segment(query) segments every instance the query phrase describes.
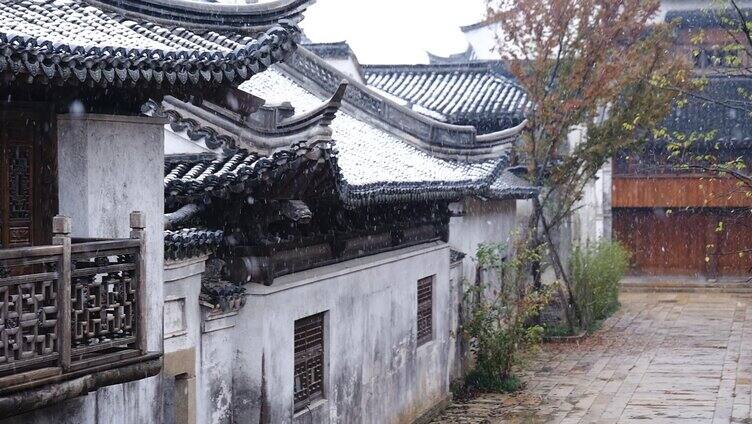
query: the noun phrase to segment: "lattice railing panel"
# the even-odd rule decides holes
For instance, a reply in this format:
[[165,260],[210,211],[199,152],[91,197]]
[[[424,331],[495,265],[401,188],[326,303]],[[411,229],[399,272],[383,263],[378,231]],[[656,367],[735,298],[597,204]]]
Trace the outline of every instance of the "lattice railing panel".
[[[112,249],[98,249],[94,251],[75,253],[74,245],[71,294],[72,298],[71,315],[71,328],[72,352],[74,356],[118,346],[128,345],[134,343],[136,334],[135,325],[136,320],[138,275],[136,271],[137,267],[138,247]],[[128,241],[136,246],[138,241]]]
[[[108,369],[127,367],[141,358],[157,358],[147,350],[145,291],[145,220],[142,213],[133,211],[130,215],[130,238],[116,239],[71,239],[70,234],[71,218],[58,216],[53,219],[53,245],[0,249],[0,394],[13,390],[25,390]],[[159,367],[146,370],[136,369],[129,371],[136,374],[108,374],[103,381],[144,378],[157,372]],[[0,415],[9,408],[0,404]]]
[[62,256],[62,249],[56,245],[36,248],[7,249],[0,252],[0,375],[55,363],[59,357],[58,328],[59,297],[58,292],[60,283],[58,269]]

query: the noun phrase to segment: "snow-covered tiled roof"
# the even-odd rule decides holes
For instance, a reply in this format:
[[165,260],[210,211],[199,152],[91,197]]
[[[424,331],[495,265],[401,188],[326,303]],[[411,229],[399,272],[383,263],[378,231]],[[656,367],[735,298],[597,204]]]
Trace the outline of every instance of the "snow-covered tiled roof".
[[[360,199],[385,195],[399,196],[422,194],[429,198],[448,198],[485,192],[504,171],[508,164],[508,157],[503,155],[495,159],[472,163],[458,160],[448,160],[435,157],[417,148],[398,137],[366,121],[357,118],[345,111],[340,110],[330,125],[337,152],[337,161],[341,175],[344,195]],[[289,101],[299,111],[310,110],[320,105],[324,98],[319,97],[273,66],[267,71],[242,84],[239,88],[266,100],[268,104],[280,103]],[[519,188],[530,189],[529,185],[520,180]],[[530,192],[523,197],[532,196]]]
[[[451,182],[475,180],[488,176],[495,166],[507,158],[473,164],[457,161],[449,161],[435,158],[406,143],[399,138],[364,121],[356,118],[346,112],[340,111],[331,124],[333,135],[339,154],[339,160],[343,175],[350,185],[359,186],[383,182],[418,182],[441,181]],[[273,67],[266,72],[242,84],[239,88],[264,99],[269,103],[279,103],[289,100],[297,110],[304,111],[317,107],[324,99],[318,97],[278,70]]]
[[508,170],[506,170],[500,174],[488,188],[486,196],[495,199],[522,198],[527,198],[535,196],[537,194],[538,190],[530,185],[531,184]]
[[81,0],[0,0],[0,72],[46,83],[51,80],[60,83],[85,83],[103,86],[128,84],[179,85],[217,84],[222,82],[237,83],[281,60],[294,50],[298,29],[294,24],[283,22],[273,26],[257,38],[207,31],[193,32],[177,25],[162,26],[147,19],[130,18],[97,3]]
[[527,121],[522,121],[519,125],[498,131],[467,125],[457,125],[437,120],[431,113],[422,114],[413,109],[406,107],[406,102],[383,91],[377,91],[341,71],[304,47],[300,47],[280,66],[284,72],[312,92],[320,96],[334,92],[344,79],[350,85],[343,99],[343,107],[358,117],[399,136],[403,140],[434,156],[446,159],[483,160],[498,158],[519,137]]
[[479,133],[498,131],[516,126],[524,120],[524,113],[529,104],[527,96],[522,88],[510,77],[506,74],[498,61],[472,61],[474,62],[421,65],[364,65],[363,70],[367,84],[373,88],[402,99],[416,111],[452,124],[476,126]]

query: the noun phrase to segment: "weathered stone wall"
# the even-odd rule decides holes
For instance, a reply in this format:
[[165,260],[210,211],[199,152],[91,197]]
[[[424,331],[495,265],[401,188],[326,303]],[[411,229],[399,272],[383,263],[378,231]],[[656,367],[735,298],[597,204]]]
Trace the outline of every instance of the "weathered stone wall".
[[[302,422],[337,423],[342,422],[407,423],[448,396],[450,333],[449,249],[446,244],[437,242],[345,262],[279,278],[272,286],[250,285],[247,304],[240,312],[229,340],[203,341],[202,350],[213,349],[214,369],[203,383],[212,392],[211,401],[218,405],[230,400],[232,417],[215,410],[210,422],[260,422],[281,423]],[[325,399],[312,405],[309,411],[293,415],[293,338],[294,320],[326,311],[325,342],[326,346]],[[420,346],[416,346],[417,279],[434,275],[434,339]],[[225,383],[231,381],[233,390],[229,398],[223,397]],[[235,350],[236,355],[227,357],[226,352]]]
[[238,312],[218,313],[200,305],[199,298],[206,257],[202,256],[178,261],[170,261],[165,264],[164,282],[165,298],[164,319],[165,327],[165,363],[164,367],[165,391],[165,424],[180,424],[246,422],[242,417],[233,421],[231,406],[234,398],[232,386],[236,352],[236,339],[244,337],[235,328]]
[[[129,213],[134,210],[141,210],[147,218],[147,256],[146,267],[148,303],[148,348],[153,351],[162,351],[162,283],[163,261],[162,220],[163,210],[163,121],[150,118],[94,115],[62,116],[58,118],[59,213],[72,217],[72,233],[74,237],[129,238]],[[128,424],[158,423],[162,421],[160,375],[149,379],[103,388],[90,394],[4,421],[10,423],[48,423],[53,424],[97,422],[101,423]]]

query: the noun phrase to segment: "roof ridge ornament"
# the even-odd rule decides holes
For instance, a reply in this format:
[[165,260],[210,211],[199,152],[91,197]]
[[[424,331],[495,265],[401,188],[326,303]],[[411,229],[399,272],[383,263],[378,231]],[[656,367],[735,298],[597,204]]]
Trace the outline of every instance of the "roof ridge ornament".
[[[178,133],[184,132],[188,139],[194,142],[203,142],[209,150],[223,149],[226,154],[232,154],[248,144],[258,146],[267,151],[283,148],[302,140],[332,142],[332,132],[330,125],[340,107],[348,85],[347,81],[342,81],[338,88],[329,99],[310,111],[294,115],[294,110],[287,105],[273,106],[262,106],[257,118],[252,115],[232,117],[222,113],[221,109],[228,106],[220,104],[215,107],[199,104],[192,104],[173,97],[166,97],[161,104],[150,100],[142,106],[142,114],[167,118],[171,129]],[[284,113],[292,113],[290,117],[279,118],[278,108],[286,109]]]

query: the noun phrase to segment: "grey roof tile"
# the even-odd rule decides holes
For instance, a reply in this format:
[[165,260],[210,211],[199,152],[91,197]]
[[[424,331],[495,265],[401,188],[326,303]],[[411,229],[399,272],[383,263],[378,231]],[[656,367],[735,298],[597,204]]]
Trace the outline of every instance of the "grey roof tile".
[[476,61],[461,63],[447,63],[427,65],[364,65],[363,69],[367,84],[372,87],[399,98],[410,105],[417,111],[432,111],[428,115],[452,124],[476,126],[481,133],[503,130],[519,124],[524,118],[524,114],[529,102],[522,88],[504,72],[499,61]]
[[716,77],[708,77],[706,83],[702,89],[687,97],[687,103],[682,107],[674,107],[671,113],[665,120],[665,128],[671,133],[683,134],[688,137],[692,134],[701,135],[712,135],[710,143],[719,143],[739,146],[752,147],[752,121],[748,112],[752,107],[752,79],[745,76],[720,76]]
[[212,230],[201,228],[185,228],[177,230],[164,230],[164,245],[165,255],[167,259],[178,260],[213,253],[222,243],[224,234],[222,230]]
[[283,21],[255,39],[230,35],[226,36],[210,30],[199,34],[178,26],[162,26],[146,20],[131,19],[112,11],[99,8],[84,0],[26,0],[20,1],[0,0],[0,73],[9,73],[45,82],[50,80],[72,84],[92,83],[104,86],[115,84],[194,85],[208,83],[239,82],[281,60],[294,50],[298,28]]
[[303,142],[292,145],[287,149],[278,151],[270,156],[264,156],[257,153],[244,150],[239,150],[232,154],[220,159],[209,160],[203,159],[173,162],[169,160],[165,166],[164,189],[165,197],[177,197],[192,198],[219,193],[226,189],[234,189],[242,185],[247,181],[267,178],[271,172],[282,167],[314,150],[331,151],[328,143],[317,143],[310,145]]

